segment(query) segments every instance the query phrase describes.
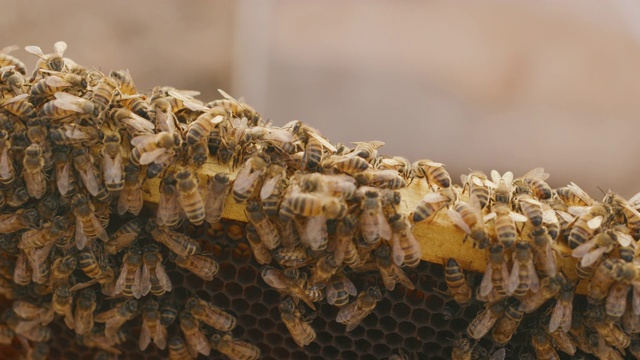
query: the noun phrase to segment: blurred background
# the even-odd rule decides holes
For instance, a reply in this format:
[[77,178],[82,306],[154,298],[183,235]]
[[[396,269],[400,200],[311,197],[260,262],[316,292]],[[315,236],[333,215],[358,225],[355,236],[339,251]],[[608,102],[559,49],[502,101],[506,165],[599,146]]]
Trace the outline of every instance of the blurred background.
[[[539,165],[551,173],[550,184],[557,187],[574,180],[595,198],[600,196],[598,188],[612,189],[628,197],[640,190],[640,162],[636,157],[640,150],[640,3],[632,0],[601,1],[493,1],[360,1],[334,0],[318,2],[289,0],[141,1],[78,2],[71,0],[46,1],[5,1],[0,16],[0,45],[37,45],[49,54],[55,41],[64,40],[70,45],[65,55],[85,66],[108,70],[129,68],[140,91],[160,84],[201,91],[203,101],[218,98],[217,87],[245,100],[278,126],[294,119],[305,120],[334,142],[384,140],[383,154],[404,156],[412,160],[427,158],[444,163],[455,178],[469,169],[513,171],[517,176]],[[14,53],[32,69],[38,58],[21,50]]]

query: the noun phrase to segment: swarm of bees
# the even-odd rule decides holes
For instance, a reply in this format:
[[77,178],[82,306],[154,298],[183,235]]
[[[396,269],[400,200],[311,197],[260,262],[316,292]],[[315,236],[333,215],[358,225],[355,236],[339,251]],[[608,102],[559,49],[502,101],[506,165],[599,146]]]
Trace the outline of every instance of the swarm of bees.
[[[27,359],[47,359],[52,322],[59,321],[76,334],[79,345],[100,350],[96,358],[118,358],[123,342],[135,335],[141,352],[153,346],[170,359],[192,359],[216,352],[230,359],[259,359],[261,348],[234,335],[237,317],[192,292],[178,298],[166,265],[178,267],[209,283],[221,267],[205,249],[209,245],[180,231],[184,224],[216,228],[221,220],[227,198],[244,206],[247,221],[246,238],[265,284],[282,294],[277,311],[294,343],[303,348],[318,338],[312,322],[318,304],[325,302],[338,309],[334,320],[348,331],[355,330],[398,285],[412,291],[416,286],[405,271],[419,266],[423,251],[412,230],[415,224],[448,217],[486,257],[487,269],[475,290],[454,258],[444,264],[448,294],[462,307],[484,302],[484,308],[455,342],[452,359],[474,359],[479,340],[489,337],[497,347],[490,359],[505,359],[505,347],[529,314],[544,314],[530,331],[532,348],[538,358],[559,358],[558,351],[573,355],[580,352],[603,358],[623,358],[625,351],[639,359],[635,335],[640,329],[640,283],[635,260],[640,227],[640,195],[628,200],[610,192],[597,202],[575,184],[553,190],[545,181],[548,176],[541,167],[515,179],[512,173],[472,171],[456,186],[442,164],[426,159],[416,161],[380,155],[381,141],[332,144],[319,131],[297,120],[278,127],[262,118],[252,107],[220,90],[223,99],[205,103],[197,99],[197,92],[158,86],[146,94],[139,93],[128,71],[113,71],[108,74],[84,67],[63,56],[67,45],[59,41],[50,55],[33,45],[24,48],[39,59],[28,80],[25,64],[9,54],[13,47],[0,50],[0,247],[0,293],[12,303],[0,320],[0,344],[21,343]],[[557,264],[557,256],[577,257],[577,277],[588,281],[587,308],[574,311],[576,280],[565,275]],[[424,182],[429,190],[411,212],[402,212],[400,191],[414,182]],[[229,171],[203,176],[206,162],[225,163]],[[122,329],[136,320],[141,326],[133,336]],[[361,274],[374,274],[374,282],[353,282]],[[157,205],[144,201],[145,191],[157,194]]]

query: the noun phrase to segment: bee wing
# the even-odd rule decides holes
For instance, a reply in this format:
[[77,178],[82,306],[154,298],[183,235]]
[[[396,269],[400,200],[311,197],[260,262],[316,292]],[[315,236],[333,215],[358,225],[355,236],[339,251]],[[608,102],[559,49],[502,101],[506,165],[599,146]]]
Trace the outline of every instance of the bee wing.
[[594,230],[600,227],[602,223],[603,219],[603,217],[601,216],[596,216],[587,222],[587,226],[591,229]]
[[289,286],[289,284],[285,277],[283,273],[273,268],[264,268],[261,273],[264,280],[267,284],[273,288],[278,290],[287,289]]
[[597,262],[607,250],[608,249],[604,247],[600,247],[586,254],[582,257],[580,262],[581,266],[586,267],[590,266]]
[[575,221],[575,217],[570,214],[566,212],[559,210],[555,210],[556,214],[560,216],[563,220],[569,223],[571,223]]
[[332,305],[334,304],[337,298],[338,294],[338,293],[333,284],[333,282],[331,282],[327,285],[326,290],[326,294],[327,302]]
[[434,203],[443,202],[448,200],[449,199],[439,193],[432,192],[427,194],[423,197],[421,201],[427,203]]
[[543,222],[549,224],[554,224],[558,223],[558,221],[555,210],[551,209],[543,211]]
[[140,160],[139,161],[141,165],[147,165],[151,163],[156,160],[156,159],[167,151],[167,149],[165,148],[158,148],[151,151],[145,152],[140,156]]
[[8,100],[1,104],[3,105],[0,106],[3,106],[19,101],[28,97],[30,95],[28,94],[23,94],[15,96]]
[[489,359],[490,360],[504,360],[506,357],[506,352],[505,348],[502,348],[493,353]]
[[[553,332],[557,330],[561,324],[566,315],[566,306],[562,301],[557,301],[552,311],[549,323],[549,332]],[[571,316],[571,314],[568,315]]]
[[536,178],[544,181],[544,180],[548,179],[549,175],[549,174],[544,172],[544,168],[538,167],[540,168],[535,168],[526,173],[521,177],[524,178]]
[[[121,118],[122,122],[136,130],[140,132],[145,133],[150,132],[155,129],[155,125],[150,121],[142,117],[135,114],[136,113],[131,113],[127,118]],[[133,144],[133,138],[132,141]]]
[[630,198],[629,199],[627,202],[629,203],[629,205],[637,209],[640,205],[640,192],[638,192]]
[[456,225],[467,234],[471,233],[469,226],[465,223],[463,219],[459,213],[453,209],[449,209],[448,208],[447,213],[452,222]]
[[511,185],[513,181],[513,173],[510,171],[508,171],[504,173],[501,178],[508,186],[512,186]]
[[415,289],[415,286],[401,268],[392,264],[392,270],[395,274],[399,281],[401,283],[407,288],[413,290]]
[[124,199],[128,198],[126,197],[127,188],[125,187],[121,193],[117,203],[118,214],[121,215],[125,214],[129,209],[130,207],[128,201]]
[[135,137],[133,137],[130,141],[131,145],[135,147],[143,146],[150,142],[154,141],[156,136],[155,134],[146,134],[142,135],[139,135]]
[[106,155],[103,158],[103,169],[104,179],[106,183],[117,183],[121,181],[123,176],[122,165],[122,157],[118,155],[114,158]]
[[142,296],[141,287],[141,281],[142,273],[141,266],[138,266],[134,275],[134,279],[132,288],[132,292],[135,298],[138,299]]
[[579,216],[583,215],[589,211],[591,207],[589,206],[571,206],[568,208],[568,212],[572,215],[575,216]]
[[272,140],[284,142],[293,142],[293,134],[283,129],[276,128],[256,127],[251,128],[251,133],[259,136],[263,140]]
[[513,221],[518,222],[524,222],[528,221],[528,218],[526,216],[519,213],[514,212],[510,212],[509,215]]
[[234,191],[241,192],[245,192],[249,190],[253,184],[263,172],[262,170],[255,171],[251,173],[250,170],[250,166],[246,166],[248,169],[244,172],[248,175],[240,177],[240,172],[233,185]]
[[93,226],[97,229],[98,232],[97,237],[106,242],[110,239],[106,231],[103,227],[101,223],[94,214],[92,217]]
[[337,151],[337,150],[334,146],[321,136],[315,132],[312,131],[307,133],[315,139],[322,144],[322,146],[328,150],[332,153],[338,152]]
[[514,262],[510,276],[508,278],[508,292],[509,294],[513,294],[513,293],[519,285],[520,284],[519,275],[520,269],[520,265],[516,262],[514,260]]
[[401,243],[400,236],[396,234],[395,233],[392,237],[392,243],[393,241],[392,250],[392,255],[393,261],[396,265],[401,266],[404,262],[405,258],[405,254],[403,249],[402,248]]
[[166,292],[170,292],[172,289],[172,285],[171,281],[162,264],[158,264],[155,269],[155,274],[161,286],[164,288]]
[[490,264],[487,264],[487,267],[484,275],[483,276],[480,286],[480,295],[484,297],[488,295],[491,291],[493,289],[493,285],[491,280],[492,274],[492,268]]
[[587,193],[576,184],[572,182],[567,186],[579,199],[580,199],[588,205],[592,205],[594,201]]
[[[381,277],[382,280],[384,285],[387,290],[392,291],[394,290],[396,284],[396,280],[393,278],[388,269],[384,269],[380,266],[379,270]],[[392,266],[394,265],[393,263]]]
[[78,172],[87,190],[91,195],[96,196],[101,188],[96,175],[91,166],[86,171]]
[[66,42],[62,41],[59,41],[54,44],[54,52],[59,56],[63,56],[67,48],[67,46]]
[[482,206],[480,201],[478,197],[474,194],[472,194],[469,198],[469,203],[472,208],[476,213],[478,215],[478,219],[482,217]]
[[597,244],[597,238],[593,238],[581,244],[575,248],[572,252],[572,256],[575,258],[581,258],[588,254]]
[[87,100],[81,98],[77,96],[64,92],[56,92],[54,95],[55,98],[54,103],[55,106],[66,110],[82,113],[85,111],[80,107],[77,104]]
[[260,196],[261,200],[264,200],[271,196],[275,190],[276,186],[280,180],[283,174],[279,174],[273,177],[272,177],[265,181],[260,191]]
[[33,46],[25,46],[25,51],[26,51],[41,58],[43,58],[46,56],[40,47],[31,45]]
[[122,267],[114,288],[114,292],[115,294],[119,294],[124,290],[126,283],[128,272],[128,268],[126,264],[122,264]]
[[496,218],[497,214],[494,212],[490,212],[492,213],[489,213],[483,217],[483,220],[485,223],[491,220],[492,219]]
[[143,264],[141,273],[140,282],[139,289],[140,287],[140,292],[143,296],[148,294],[150,290],[152,285],[151,282],[151,273],[149,267],[145,264]]
[[83,224],[81,220],[76,217],[76,224],[75,235],[76,245],[79,250],[82,250],[85,246],[88,240],[88,239],[84,231]]
[[533,261],[529,261],[527,265],[529,274],[529,288],[532,292],[537,293],[539,289],[540,281],[535,268]]
[[139,344],[139,348],[142,352],[143,351],[147,348],[151,340],[151,335],[149,331],[149,328],[148,321],[144,316],[143,318],[142,325],[140,331]]
[[313,216],[309,217],[304,231],[307,235],[308,245],[311,249],[319,249],[326,240],[327,231],[326,226],[326,217],[321,215],[319,216]]
[[53,87],[68,87],[73,85],[67,81],[60,78],[56,76],[48,76],[45,81],[46,84]]
[[386,240],[390,240],[392,236],[392,231],[390,226],[386,218],[382,212],[378,212],[378,230],[380,237]]
[[342,279],[346,292],[352,296],[356,296],[357,294],[357,289],[353,283],[348,277],[344,276],[343,277]]
[[633,244],[634,249],[637,245],[637,244],[632,236],[628,234],[618,231],[616,231],[616,236],[619,244],[624,247],[629,246]]
[[162,326],[159,319],[158,319],[155,326],[156,330],[155,334],[154,335],[154,342],[159,349],[163,350],[166,348],[167,336],[167,331],[166,327]]

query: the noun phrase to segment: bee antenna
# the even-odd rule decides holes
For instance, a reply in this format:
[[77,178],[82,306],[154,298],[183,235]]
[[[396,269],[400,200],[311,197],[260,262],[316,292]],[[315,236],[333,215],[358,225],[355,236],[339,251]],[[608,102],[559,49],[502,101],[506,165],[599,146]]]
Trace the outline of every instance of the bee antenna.
[[596,187],[604,194],[602,195],[606,195],[606,191],[605,193],[604,190],[598,186]]

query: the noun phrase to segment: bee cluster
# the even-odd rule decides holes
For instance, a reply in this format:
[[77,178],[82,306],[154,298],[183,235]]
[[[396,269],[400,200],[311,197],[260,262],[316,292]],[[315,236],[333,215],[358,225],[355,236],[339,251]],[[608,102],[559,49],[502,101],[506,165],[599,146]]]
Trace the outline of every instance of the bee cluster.
[[[256,359],[269,348],[263,342],[284,343],[281,335],[264,336],[252,330],[257,326],[275,331],[276,322],[302,352],[274,345],[270,357],[327,357],[373,350],[377,357],[391,355],[396,347],[434,358],[445,350],[455,360],[490,356],[494,359],[505,358],[505,349],[514,349],[514,333],[523,324],[529,324],[531,345],[520,353],[533,352],[541,358],[559,358],[556,352],[593,354],[601,358],[621,358],[625,350],[637,358],[639,345],[631,338],[640,328],[640,285],[635,258],[640,225],[640,196],[628,200],[609,192],[601,203],[592,199],[575,184],[551,190],[541,168],[514,179],[512,174],[472,172],[456,186],[441,163],[379,155],[380,141],[354,143],[354,148],[331,143],[313,128],[297,120],[278,128],[262,118],[253,108],[221,91],[223,99],[205,103],[195,98],[197,92],[157,86],[148,94],[139,94],[128,71],[113,71],[108,75],[84,67],[63,56],[67,44],[58,41],[50,55],[33,45],[25,48],[40,59],[29,79],[24,63],[8,54],[12,47],[0,50],[0,247],[0,292],[11,306],[0,318],[0,344],[21,343],[27,359],[45,359],[50,350],[52,340],[74,333],[68,344],[98,349],[96,359],[118,358],[126,350],[155,351],[171,359],[189,359],[218,353],[230,359]],[[448,216],[486,255],[488,265],[475,294],[455,259],[450,259],[440,274],[448,287],[429,282],[438,266],[420,261],[423,251],[412,231],[415,223],[441,221]],[[419,325],[450,308],[438,291],[446,291],[471,323],[456,321],[456,314],[446,315],[456,329],[466,328],[467,336]],[[561,272],[555,256],[565,247],[578,259],[577,278],[589,280],[586,299],[574,296],[576,283]],[[414,182],[424,182],[429,190],[412,212],[402,212],[401,190]],[[228,199],[243,206],[248,223],[244,230],[221,219]],[[212,172],[206,163],[215,160],[238,172]],[[241,265],[219,254],[227,254],[252,253]],[[151,184],[157,184],[157,205],[144,200]],[[248,289],[240,290],[232,281],[244,282]],[[273,308],[261,309],[260,299]]]

